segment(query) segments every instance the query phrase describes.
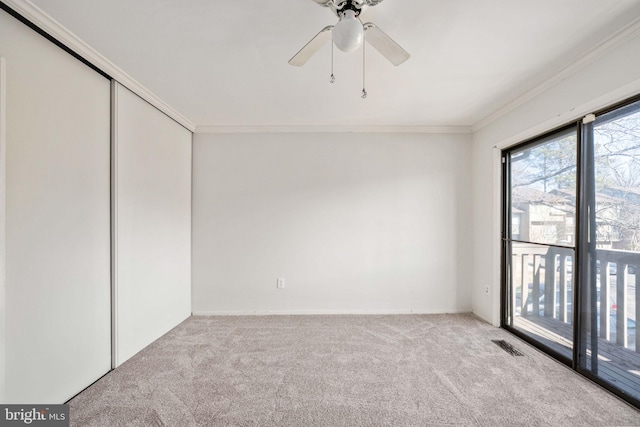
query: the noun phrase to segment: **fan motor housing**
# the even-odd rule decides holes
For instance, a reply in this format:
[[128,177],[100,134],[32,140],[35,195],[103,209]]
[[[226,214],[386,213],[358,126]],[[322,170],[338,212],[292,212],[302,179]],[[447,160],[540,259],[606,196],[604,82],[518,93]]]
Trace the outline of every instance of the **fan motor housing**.
[[339,9],[337,9],[338,14],[342,15],[345,11],[350,10],[354,11],[356,17],[358,17],[361,11],[362,6],[359,2],[352,0],[346,0]]

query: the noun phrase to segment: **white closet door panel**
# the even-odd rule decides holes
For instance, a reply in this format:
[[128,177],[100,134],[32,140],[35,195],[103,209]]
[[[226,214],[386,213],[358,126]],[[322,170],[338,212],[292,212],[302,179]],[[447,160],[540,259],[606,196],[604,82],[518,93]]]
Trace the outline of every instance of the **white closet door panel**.
[[106,79],[4,12],[0,12],[0,55],[6,59],[7,102],[6,129],[6,337],[6,401],[19,403],[62,403],[110,370],[110,82]]
[[191,132],[186,129],[122,86],[116,84],[116,173],[116,299],[117,303],[116,328],[116,364],[120,364],[191,315]]

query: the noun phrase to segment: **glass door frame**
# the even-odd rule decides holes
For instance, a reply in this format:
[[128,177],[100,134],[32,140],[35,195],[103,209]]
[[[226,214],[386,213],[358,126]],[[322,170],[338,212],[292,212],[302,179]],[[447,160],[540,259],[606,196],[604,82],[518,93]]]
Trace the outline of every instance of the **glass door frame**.
[[[579,124],[575,122],[570,124],[561,126],[510,147],[503,149],[501,154],[502,170],[501,241],[501,267],[500,326],[532,345],[550,355],[562,363],[575,370],[574,361],[577,360],[575,340],[577,329],[577,310],[572,310],[572,320],[574,341],[573,350],[573,357],[569,358],[559,352],[511,326],[509,321],[513,314],[510,307],[511,293],[510,287],[512,268],[512,242],[511,235],[512,218],[510,210],[511,204],[511,159],[508,153],[530,146],[534,147],[539,141],[543,141],[559,133],[576,131],[577,140],[577,169],[576,173],[577,181],[576,194],[580,193],[580,180],[581,172],[580,168],[581,134]],[[575,230],[574,235],[576,239],[574,247],[574,271],[572,283],[572,303],[575,308],[579,292],[576,289],[578,272],[575,266],[579,265],[577,261],[577,248],[579,244],[578,225],[580,221],[579,210],[576,208],[576,217],[574,223]],[[563,250],[572,248],[562,246]],[[550,244],[543,244],[552,247],[556,245]]]
[[[517,144],[501,150],[502,179],[501,184],[501,275],[500,308],[500,326],[511,333],[554,358],[602,387],[640,409],[640,399],[625,393],[592,372],[587,366],[587,346],[589,341],[597,344],[597,332],[592,328],[589,337],[587,329],[582,326],[594,321],[583,316],[593,316],[593,310],[585,310],[583,306],[585,301],[595,305],[595,300],[587,301],[588,295],[582,288],[585,284],[594,283],[596,258],[590,258],[590,245],[595,245],[594,240],[588,234],[596,232],[589,227],[590,220],[589,215],[593,210],[595,202],[593,195],[586,195],[585,191],[596,191],[593,182],[593,146],[592,135],[594,120],[598,117],[624,108],[640,101],[640,94],[574,121],[558,127]],[[568,358],[552,348],[511,326],[510,321],[513,315],[511,306],[512,245],[511,230],[512,221],[511,208],[511,163],[510,154],[529,145],[534,146],[541,141],[563,131],[575,131],[577,138],[576,203],[574,261],[572,290],[573,358]]]

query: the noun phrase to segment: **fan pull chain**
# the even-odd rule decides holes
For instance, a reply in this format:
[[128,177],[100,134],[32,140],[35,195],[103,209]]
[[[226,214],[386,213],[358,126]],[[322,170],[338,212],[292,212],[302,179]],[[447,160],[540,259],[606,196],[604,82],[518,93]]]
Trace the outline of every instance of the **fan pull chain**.
[[367,93],[365,87],[365,59],[366,59],[365,55],[366,33],[363,33],[363,39],[362,44],[363,50],[362,48],[363,56],[363,75],[362,73],[363,86],[361,98],[365,99],[367,97]]
[[332,40],[331,45],[331,74],[329,82],[331,83],[335,83],[334,70],[334,44]]

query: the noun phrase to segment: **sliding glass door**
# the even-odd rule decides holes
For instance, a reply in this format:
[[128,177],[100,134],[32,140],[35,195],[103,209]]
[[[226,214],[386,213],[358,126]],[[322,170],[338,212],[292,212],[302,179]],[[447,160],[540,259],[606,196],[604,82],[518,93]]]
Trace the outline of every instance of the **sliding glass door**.
[[558,131],[509,152],[505,159],[508,165],[508,184],[509,206],[507,212],[506,243],[509,250],[509,276],[507,315],[507,325],[545,346],[567,360],[571,360],[573,352],[573,273],[575,254],[576,191],[577,185],[577,132],[573,127]]
[[640,289],[636,285],[636,272],[640,273],[640,102],[636,102],[587,120],[583,128],[585,143],[584,161],[585,165],[585,226],[589,231],[583,250],[586,254],[585,273],[581,283],[584,290],[581,297],[582,319],[582,336],[578,367],[615,386],[625,394],[640,400],[640,338],[636,332],[636,321],[639,316]]
[[502,316],[503,326],[635,404],[640,405],[640,338],[636,332],[636,321],[640,316],[640,290],[636,285],[636,278],[640,271],[640,101],[635,101],[599,113],[586,116],[582,121],[503,151],[503,293]]

